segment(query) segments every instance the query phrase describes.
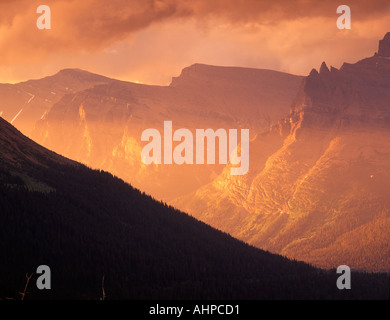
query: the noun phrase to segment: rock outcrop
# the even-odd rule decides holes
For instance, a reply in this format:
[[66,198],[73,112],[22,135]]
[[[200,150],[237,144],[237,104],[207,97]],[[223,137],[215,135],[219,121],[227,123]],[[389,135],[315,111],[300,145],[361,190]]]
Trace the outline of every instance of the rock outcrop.
[[390,224],[390,61],[379,54],[352,64],[345,64],[338,70],[322,64],[319,73],[314,68],[304,80],[288,117],[272,128],[252,141],[250,159],[251,165],[249,175],[241,177],[231,176],[227,167],[213,182],[191,194],[175,200],[174,205],[213,226],[258,247],[312,263],[320,267],[332,268],[345,263],[353,268],[374,271],[389,271],[389,262]]
[[385,57],[390,57],[390,32],[388,32],[385,36],[383,40],[380,40],[379,44],[379,48],[378,55]]

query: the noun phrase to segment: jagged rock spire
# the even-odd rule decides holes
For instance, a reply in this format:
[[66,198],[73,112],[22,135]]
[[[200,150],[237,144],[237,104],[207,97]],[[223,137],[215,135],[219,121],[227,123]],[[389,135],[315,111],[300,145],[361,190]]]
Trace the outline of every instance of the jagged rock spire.
[[320,70],[320,74],[326,73],[330,73],[328,72],[330,71],[325,62],[324,61],[321,65]]
[[390,57],[390,32],[389,32],[384,36],[383,40],[380,40],[379,42],[379,46],[378,55],[381,56],[386,57]]

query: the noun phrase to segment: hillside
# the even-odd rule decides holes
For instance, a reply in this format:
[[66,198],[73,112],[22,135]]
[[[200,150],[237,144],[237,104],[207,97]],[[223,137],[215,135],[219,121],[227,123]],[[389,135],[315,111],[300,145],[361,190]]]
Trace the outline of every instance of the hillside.
[[38,122],[32,137],[37,142],[54,151],[92,167],[109,171],[156,198],[167,200],[189,193],[208,183],[222,171],[223,166],[145,166],[141,161],[141,134],[145,129],[154,128],[162,132],[164,120],[172,120],[174,129],[185,128],[191,130],[212,128],[216,130],[220,128],[231,129],[249,128],[253,134],[270,126],[286,115],[301,81],[302,77],[274,71],[232,67],[219,67],[196,64],[183,70],[180,76],[173,79],[172,84],[166,87],[137,84],[120,81],[115,81],[66,96],[53,106],[46,116]]
[[101,278],[105,276],[105,289],[108,299],[243,299],[358,298],[388,298],[388,276],[382,275],[353,274],[354,290],[340,291],[335,287],[336,271],[327,272],[262,251],[245,244],[145,195],[110,174],[93,170],[57,155],[41,147],[22,135],[5,121],[0,118],[0,253],[3,261],[0,267],[0,297],[17,297],[19,290],[24,287],[26,273],[35,272],[37,265],[46,264],[52,269],[52,290],[39,291],[31,284],[26,299],[97,299],[101,294]]
[[346,63],[338,70],[323,63],[319,71],[313,70],[303,82],[289,115],[269,130],[257,136],[252,142],[250,148],[251,169],[248,175],[241,177],[230,176],[228,168],[211,183],[186,196],[173,201],[174,205],[211,225],[253,245],[325,268],[346,264],[355,269],[373,271],[390,271],[390,265],[390,163],[389,159],[390,151],[390,56],[385,49],[390,40],[389,33],[381,42],[378,54],[353,64]]
[[15,84],[0,84],[0,116],[10,122],[26,135],[30,136],[34,128],[37,121],[44,118],[51,107],[65,95],[74,93],[92,87],[93,85],[109,83],[111,79],[84,71],[77,69],[64,69],[54,75],[46,77],[42,79],[31,80]]

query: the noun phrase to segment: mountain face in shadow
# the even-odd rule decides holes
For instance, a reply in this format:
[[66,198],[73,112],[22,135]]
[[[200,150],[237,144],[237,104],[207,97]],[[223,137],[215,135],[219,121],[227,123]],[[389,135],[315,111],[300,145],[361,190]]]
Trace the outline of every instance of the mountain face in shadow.
[[212,128],[216,130],[220,128],[231,129],[249,128],[253,131],[264,130],[287,114],[292,101],[302,79],[300,77],[274,71],[229,67],[218,67],[196,64],[184,69],[179,77],[173,79],[172,84],[166,87],[152,86],[116,81],[103,85],[97,85],[90,89],[64,96],[37,125],[32,138],[46,147],[70,158],[84,163],[91,167],[103,169],[113,173],[135,186],[159,199],[168,200],[189,193],[208,183],[222,172],[223,165],[180,166],[176,165],[160,166],[156,165],[146,166],[141,161],[141,149],[146,143],[141,142],[141,134],[145,129],[153,128],[163,132],[163,122],[170,119],[173,123],[173,130],[184,128],[191,130]]
[[241,177],[230,176],[228,168],[212,182],[193,193],[174,201],[174,205],[213,226],[258,247],[327,268],[345,264],[353,268],[374,271],[388,271],[390,267],[390,170],[390,74],[389,33],[381,42],[378,54],[353,64],[345,64],[338,70],[323,63],[319,72],[313,70],[303,82],[289,115],[270,130],[257,136],[251,144],[251,165],[249,175]]
[[4,120],[0,118],[0,252],[3,260],[0,266],[0,298],[16,297],[19,290],[24,287],[26,273],[34,272],[39,265],[46,264],[52,269],[52,290],[38,291],[31,281],[26,299],[58,298],[75,299],[98,299],[101,294],[101,283],[103,275],[105,280],[105,291],[109,299],[244,299],[359,298],[388,299],[388,276],[384,275],[352,274],[353,290],[338,290],[335,284],[338,275],[333,271],[327,272],[262,251],[241,242],[149,197],[106,172],[94,171],[45,149],[24,136]]
[[64,69],[56,74],[39,80],[30,80],[25,82],[14,84],[0,84],[0,116],[14,125],[27,136],[31,135],[37,121],[44,118],[51,107],[65,95],[74,93],[91,87],[98,84],[106,84],[113,80],[108,78],[77,69]]
[[[378,54],[353,64],[344,64],[339,70],[322,64],[319,71],[314,70],[301,82],[302,78],[273,71],[196,65],[186,68],[178,78],[174,78],[169,87],[149,86],[112,80],[80,71],[69,70],[70,79],[81,77],[84,87],[75,88],[73,93],[64,95],[36,125],[33,138],[50,149],[95,168],[105,169],[144,191],[162,199],[175,199],[170,203],[213,226],[258,247],[326,268],[347,264],[353,268],[371,271],[389,271],[389,164],[390,145],[389,134],[390,112],[389,33],[380,41]],[[197,166],[158,165],[145,166],[141,161],[141,132],[147,128],[157,128],[161,133],[163,120],[172,120],[175,128],[247,128],[251,128],[250,171],[246,176],[230,176],[230,167],[209,165]],[[284,116],[294,96],[295,100],[288,116]]]

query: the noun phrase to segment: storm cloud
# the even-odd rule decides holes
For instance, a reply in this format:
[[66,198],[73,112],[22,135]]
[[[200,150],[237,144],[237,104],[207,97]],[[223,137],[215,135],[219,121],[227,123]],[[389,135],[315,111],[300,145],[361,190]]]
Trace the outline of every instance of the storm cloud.
[[[176,72],[187,64],[197,62],[271,68],[289,72],[304,74],[321,59],[337,64],[348,55],[352,60],[360,54],[364,56],[390,28],[390,0],[359,0],[342,2],[334,0],[328,1],[287,0],[273,1],[251,0],[113,0],[109,1],[95,0],[50,0],[44,1],[20,0],[0,1],[0,81],[15,81],[25,77],[41,76],[43,72],[51,72],[62,67],[75,66],[130,80],[138,79],[162,84],[166,79],[160,75]],[[342,32],[336,28],[336,8],[341,4],[351,5],[352,13],[352,30]],[[49,5],[52,13],[52,29],[43,31],[36,28],[37,13],[36,8],[41,4]]]

